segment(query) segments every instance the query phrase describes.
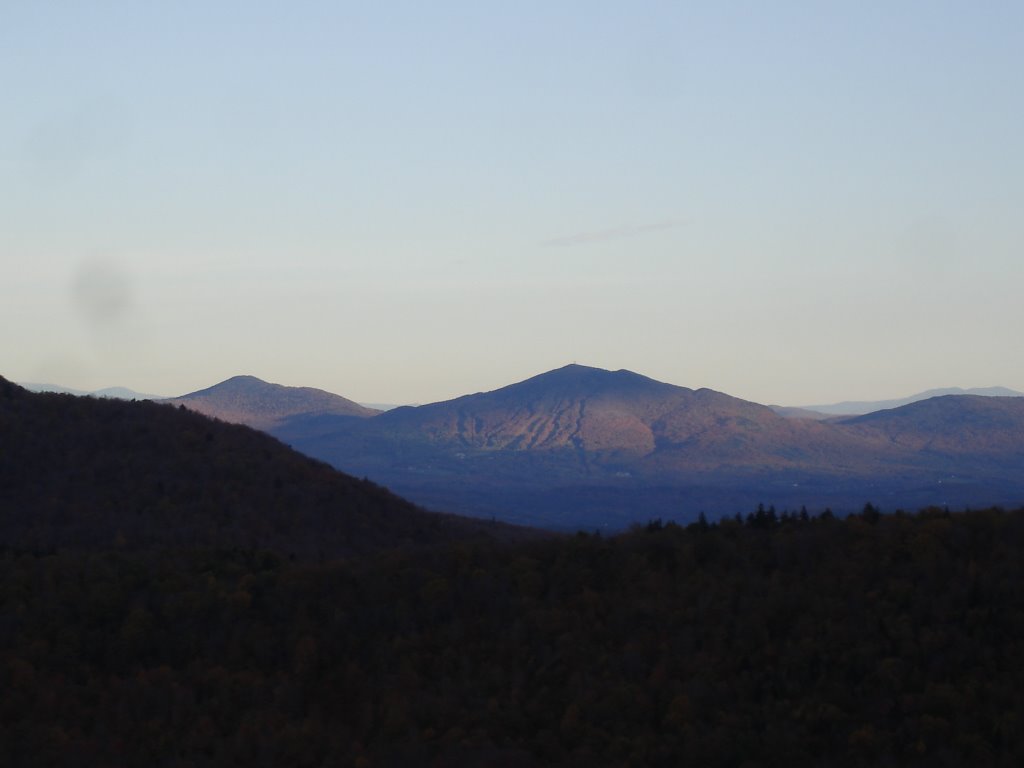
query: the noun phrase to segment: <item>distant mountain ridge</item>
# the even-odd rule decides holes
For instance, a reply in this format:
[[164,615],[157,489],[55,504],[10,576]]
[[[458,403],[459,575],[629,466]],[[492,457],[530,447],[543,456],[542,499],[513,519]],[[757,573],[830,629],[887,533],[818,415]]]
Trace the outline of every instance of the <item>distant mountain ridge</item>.
[[389,411],[363,429],[407,442],[446,445],[463,450],[550,451],[567,450],[614,461],[617,456],[639,458],[683,452],[696,461],[720,463],[724,454],[741,455],[747,443],[733,439],[742,432],[755,431],[765,438],[761,447],[798,439],[813,446],[821,430],[813,425],[795,424],[779,418],[768,407],[708,389],[694,390],[658,381],[626,370],[610,371],[572,364],[490,392],[464,396],[446,402]]
[[[1024,493],[1024,398],[943,397],[864,419],[838,418],[826,420],[784,418],[768,407],[706,389],[694,390],[660,382],[626,370],[614,371],[571,365],[489,392],[413,408],[399,408],[365,420],[303,416],[285,420],[271,432],[296,448],[355,474],[368,476],[423,504],[466,513],[568,527],[597,520],[624,522],[654,517],[733,513],[761,501],[780,505],[857,510],[866,500],[914,508],[931,504],[1019,503]],[[957,475],[955,488],[942,479]]]
[[627,370],[610,371],[573,364],[488,392],[477,393],[442,402],[378,412],[319,389],[274,385],[251,376],[237,376],[201,391],[165,401],[218,418],[263,429],[306,454],[357,476],[365,476],[429,508],[547,527],[623,526],[655,517],[686,520],[702,510],[710,515],[733,514],[762,502],[794,508],[857,510],[867,501],[910,509],[931,505],[1021,504],[1024,500],[1024,397],[999,396],[1003,389],[988,388],[980,395],[944,395],[863,416],[789,413],[708,389],[695,390],[661,382]]
[[846,431],[861,434],[883,434],[892,444],[913,450],[950,456],[1001,456],[1013,458],[1024,456],[1024,398],[1016,396],[972,395],[943,395],[903,406],[845,418],[836,423]]
[[90,391],[73,389],[59,385],[39,383],[23,383],[19,385],[31,392],[45,392],[76,395],[129,400],[162,400],[167,396],[141,393],[125,387],[115,386]]
[[846,401],[830,404],[801,406],[794,408],[779,406],[773,406],[778,412],[789,411],[805,411],[812,412],[807,415],[813,418],[813,414],[822,414],[826,416],[847,415],[861,415],[880,410],[895,408],[936,397],[951,395],[967,395],[989,397],[1024,397],[1024,393],[1003,387],[967,388],[952,387],[932,389],[902,398],[872,401]]
[[310,387],[293,387],[270,383],[249,375],[238,375],[203,390],[161,401],[175,405],[182,405],[188,409],[228,422],[242,424],[269,431],[291,417],[329,415],[363,418],[376,416],[379,412],[338,395]]

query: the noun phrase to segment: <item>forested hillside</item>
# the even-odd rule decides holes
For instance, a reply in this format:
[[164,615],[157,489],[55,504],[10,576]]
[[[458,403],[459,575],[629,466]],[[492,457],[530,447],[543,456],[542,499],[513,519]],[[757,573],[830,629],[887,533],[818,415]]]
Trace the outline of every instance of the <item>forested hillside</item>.
[[1024,760],[1024,600],[1024,511],[883,515],[871,508],[848,519],[776,516],[772,510],[715,525],[650,525],[613,539],[584,535],[504,547],[466,543],[345,563],[298,565],[261,553],[42,553],[7,549],[0,553],[0,738],[7,765],[270,766],[679,766],[1019,766]]
[[132,402],[29,392],[0,378],[0,544],[31,549],[71,548],[81,550],[169,547],[262,548],[301,558],[323,559],[479,535],[516,535],[511,529],[473,520],[428,513],[372,483],[353,478],[287,448],[275,439],[248,427],[222,423],[182,408],[148,402]]

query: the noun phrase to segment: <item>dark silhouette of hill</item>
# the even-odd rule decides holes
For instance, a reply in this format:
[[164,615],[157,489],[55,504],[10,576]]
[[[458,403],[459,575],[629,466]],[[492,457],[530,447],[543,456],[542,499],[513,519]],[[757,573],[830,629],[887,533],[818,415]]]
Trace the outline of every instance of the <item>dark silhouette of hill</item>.
[[165,401],[227,422],[243,424],[267,431],[280,424],[283,420],[300,415],[335,415],[365,418],[377,415],[378,411],[365,407],[338,395],[309,387],[291,387],[267,382],[252,376],[243,375],[234,377],[208,388]]
[[434,543],[483,534],[516,535],[508,530],[476,521],[427,513],[369,481],[355,479],[287,448],[274,438],[247,427],[218,422],[184,408],[149,402],[130,402],[55,394],[33,394],[0,378],[0,545],[33,548],[115,548],[186,547],[267,549],[308,558],[358,554],[399,546]]
[[1019,638],[1024,630],[1024,510],[882,515],[870,506],[851,517],[779,515],[772,509],[684,528],[655,521],[617,537],[578,535],[499,547],[483,544],[409,550],[357,561],[294,565],[264,553],[29,553],[0,549],[0,740],[9,766],[491,766],[519,768],[538,766],[710,766],[1015,768],[1024,762],[1024,650]]
[[[553,526],[623,525],[646,516],[683,517],[702,510],[717,516],[764,501],[791,507],[857,509],[869,498],[912,509],[930,504],[1015,503],[1024,498],[1024,465],[1013,441],[1022,434],[1016,426],[1002,425],[999,439],[982,424],[982,412],[1024,407],[1024,399],[952,397],[938,407],[944,409],[945,444],[962,443],[961,450],[938,453],[923,438],[897,439],[882,418],[860,422],[785,418],[770,408],[707,389],[693,390],[653,380],[635,373],[570,365],[500,389],[415,408],[398,408],[366,421],[305,415],[284,421],[272,431],[285,442],[347,471],[372,478],[423,504],[449,510]],[[923,417],[936,406],[922,405],[902,417],[906,434],[925,435],[940,423]],[[956,485],[947,482],[950,475],[960,476]]]

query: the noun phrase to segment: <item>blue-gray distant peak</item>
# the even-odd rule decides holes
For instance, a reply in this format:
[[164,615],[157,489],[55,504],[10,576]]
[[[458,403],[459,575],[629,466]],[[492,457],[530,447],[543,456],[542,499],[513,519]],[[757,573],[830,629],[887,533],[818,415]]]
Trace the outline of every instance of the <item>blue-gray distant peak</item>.
[[970,388],[951,387],[931,389],[905,397],[873,401],[846,401],[823,405],[801,406],[801,409],[831,416],[840,415],[860,415],[882,410],[895,408],[936,397],[952,395],[972,395],[990,397],[1022,397],[1024,393],[1004,387],[996,386],[992,387]]

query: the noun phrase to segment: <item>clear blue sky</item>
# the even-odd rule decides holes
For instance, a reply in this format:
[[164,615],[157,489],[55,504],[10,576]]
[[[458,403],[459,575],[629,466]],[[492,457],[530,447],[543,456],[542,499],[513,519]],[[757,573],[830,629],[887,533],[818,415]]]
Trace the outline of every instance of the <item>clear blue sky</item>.
[[706,386],[760,402],[795,404],[897,396],[936,386],[1024,386],[1024,42],[1024,4],[1017,2],[307,2],[0,0],[0,373],[14,380],[53,382],[85,389],[117,384],[173,396],[244,372],[286,384],[318,386],[366,402],[424,402],[500,386],[570,362],[631,370],[688,387]]

